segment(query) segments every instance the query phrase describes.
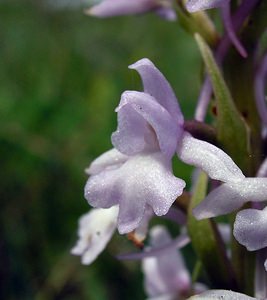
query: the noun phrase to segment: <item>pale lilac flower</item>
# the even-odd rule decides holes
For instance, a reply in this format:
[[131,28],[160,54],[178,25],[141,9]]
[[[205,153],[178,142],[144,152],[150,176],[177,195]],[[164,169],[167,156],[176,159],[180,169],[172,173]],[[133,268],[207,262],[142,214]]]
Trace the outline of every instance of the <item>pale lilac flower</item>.
[[78,234],[79,238],[75,246],[71,250],[71,254],[81,256],[82,264],[88,265],[92,263],[105,248],[107,244],[110,240],[114,233],[117,225],[118,207],[114,206],[108,209],[100,209],[102,208],[93,209],[80,217],[79,222]]
[[115,148],[107,152],[94,161],[87,170],[90,177],[85,188],[85,197],[92,206],[106,208],[119,204],[118,227],[119,233],[129,233],[139,226],[146,210],[152,208],[156,215],[161,216],[166,214],[175,200],[182,192],[185,185],[184,181],[173,176],[171,166],[171,159],[176,150],[179,158],[186,163],[199,167],[206,172],[211,178],[227,182],[245,178],[243,174],[228,155],[218,148],[211,144],[194,138],[182,128],[184,120],[175,96],[169,84],[157,68],[147,59],[143,59],[129,67],[138,71],[142,79],[144,87],[144,92],[128,91],[123,94],[119,105],[116,110],[118,114],[118,129],[112,136],[112,141]]
[[107,152],[94,161],[87,170],[90,177],[85,188],[85,197],[92,206],[106,208],[119,204],[118,227],[119,233],[129,233],[138,227],[147,209],[152,208],[155,214],[159,216],[166,214],[173,203],[182,192],[185,185],[184,181],[173,176],[171,164],[171,159],[176,150],[178,140],[182,134],[183,117],[174,94],[169,84],[164,77],[148,59],[143,59],[129,67],[137,70],[143,79],[144,92],[127,91],[123,94],[119,105],[116,110],[118,114],[118,129],[112,136],[112,141],[115,148]]
[[140,14],[152,11],[156,12],[160,16],[165,19],[172,21],[176,19],[176,14],[173,8],[173,0],[114,0],[104,0],[85,11],[87,14],[102,18],[109,17],[136,14]]
[[246,51],[240,42],[235,32],[234,27],[232,23],[231,13],[230,6],[230,0],[188,0],[186,4],[186,7],[189,12],[197,12],[197,11],[220,7],[222,11],[222,16],[224,23],[226,31],[231,41],[236,48],[239,53],[244,57],[248,56],[247,55]]
[[257,300],[256,298],[248,296],[244,294],[239,293],[228,290],[209,290],[205,292],[195,296],[189,298],[189,300],[217,300],[221,299],[226,300]]
[[[190,275],[186,267],[181,253],[174,247],[169,247],[165,252],[159,252],[157,256],[145,258],[142,262],[142,268],[144,275],[144,282],[146,294],[148,295],[149,299],[169,299],[171,300],[180,298],[190,294],[195,288],[200,292],[206,290],[205,286],[201,284],[197,284],[192,287]],[[157,249],[171,243],[172,239],[165,227],[161,226],[155,226],[150,231],[150,245],[152,249]]]

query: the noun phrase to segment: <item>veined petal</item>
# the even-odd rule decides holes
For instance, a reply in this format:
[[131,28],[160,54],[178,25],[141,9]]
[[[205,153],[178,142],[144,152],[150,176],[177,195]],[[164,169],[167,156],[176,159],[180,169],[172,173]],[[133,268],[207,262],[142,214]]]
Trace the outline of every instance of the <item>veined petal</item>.
[[237,181],[230,183],[226,183],[215,189],[211,192],[208,195],[198,206],[194,208],[193,212],[196,218],[199,219],[209,218],[229,213],[240,208],[245,203],[249,201],[263,201],[267,200],[267,178],[244,178],[243,180]]
[[[151,297],[155,297],[172,294],[177,294],[182,291],[184,292],[190,289],[191,282],[189,272],[185,266],[184,261],[180,253],[174,248],[169,248],[168,252],[162,253],[155,257],[145,258],[142,263],[142,268],[145,275],[145,287],[147,294]],[[151,239],[150,243],[153,248],[161,247],[166,244],[170,243],[172,239],[166,229],[162,226],[155,226],[151,231]]]
[[125,0],[103,0],[103,1],[96,5],[85,11],[87,14],[99,17],[109,17],[125,15],[132,14],[138,14],[146,12],[156,7],[156,2],[153,0],[137,0],[133,1]]
[[118,208],[119,207],[115,206],[108,209],[93,209],[88,213],[82,216],[79,220],[79,226],[78,233],[79,239],[76,245],[71,249],[71,253],[75,255],[82,255],[82,263],[88,265],[92,263],[104,249],[111,238],[116,228],[117,219],[118,213]]
[[200,168],[210,176],[213,179],[219,180],[225,182],[230,182],[240,180],[245,177],[242,172],[229,156],[223,151],[217,147],[207,142],[193,138],[189,133],[185,133],[182,140],[178,145],[177,152],[178,156],[182,161],[186,163]]
[[189,300],[193,300],[197,299],[202,300],[213,300],[217,299],[230,300],[257,300],[256,298],[248,296],[244,294],[239,293],[227,290],[210,290],[203,293],[189,298]]
[[178,122],[182,126],[184,119],[182,114],[176,97],[169,83],[163,75],[148,58],[144,58],[129,66],[130,69],[134,69],[140,74],[143,84],[144,88],[144,92],[149,94],[155,98]]
[[267,224],[267,206],[264,210],[249,209],[245,209],[241,211],[237,214],[236,219],[234,225],[234,229],[233,233],[238,242],[245,246],[249,251],[252,251],[267,247],[267,230],[266,232]]
[[114,148],[104,153],[92,162],[88,168],[86,169],[86,173],[90,175],[98,174],[100,172],[108,168],[113,169],[118,167],[125,162],[128,158],[129,157],[119,152],[117,149]]
[[[148,94],[142,92],[128,91],[123,93],[119,107],[117,109],[119,117],[118,119],[119,123],[117,131],[112,136],[112,143],[118,150],[128,155],[132,155],[141,151],[143,142],[143,150],[145,147],[145,139],[147,144],[151,144],[155,150],[156,145],[153,143],[154,133],[156,134],[159,147],[163,154],[170,158],[174,153],[176,149],[179,136],[182,132],[181,127],[173,121],[173,119],[167,110],[156,101],[155,98]],[[131,114],[129,114],[129,110],[133,110]]]
[[186,7],[188,11],[192,13],[195,12],[202,10],[203,10],[220,7],[222,6],[230,0],[188,0],[186,3]]

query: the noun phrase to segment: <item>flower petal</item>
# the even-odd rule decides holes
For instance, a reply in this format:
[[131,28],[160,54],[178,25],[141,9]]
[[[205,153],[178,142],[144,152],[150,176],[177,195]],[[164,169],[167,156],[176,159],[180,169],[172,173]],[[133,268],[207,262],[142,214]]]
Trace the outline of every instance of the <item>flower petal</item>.
[[138,14],[146,12],[154,8],[156,4],[154,0],[137,0],[133,1],[125,0],[103,0],[98,4],[85,11],[87,14],[99,17],[109,17],[125,15],[132,14]]
[[155,10],[155,11],[157,15],[158,15],[163,19],[167,20],[168,21],[175,21],[177,20],[177,16],[175,10],[171,7],[161,7]]
[[239,293],[228,290],[210,290],[203,293],[189,298],[189,300],[196,300],[194,299],[205,300],[219,299],[228,300],[258,300],[255,298],[251,297],[244,294]]
[[129,66],[130,69],[135,69],[141,76],[144,88],[144,92],[149,94],[155,98],[178,122],[182,126],[184,119],[175,95],[169,83],[163,75],[148,58],[144,58]]
[[132,231],[138,227],[143,217],[146,205],[150,206],[157,215],[165,215],[177,197],[182,194],[183,189],[186,183],[182,180],[173,176],[171,168],[171,161],[159,152],[153,153],[147,152],[131,157],[121,166],[116,169],[108,169],[90,177],[85,187],[85,197],[92,206],[96,207],[107,208],[119,203],[118,229],[121,234],[127,233]]
[[193,214],[198,220],[203,219],[210,218],[229,213],[241,207],[246,202],[240,195],[240,193],[233,189],[230,185],[225,183],[208,194],[208,196],[197,206],[193,210]]
[[[128,91],[123,93],[119,107],[117,109],[119,117],[119,123],[117,131],[112,134],[112,144],[120,151],[128,155],[132,155],[139,152],[145,148],[145,139],[147,144],[151,144],[155,151],[156,144],[153,141],[155,131],[161,152],[171,158],[177,148],[177,141],[182,131],[181,127],[173,121],[173,119],[166,109],[162,106],[151,96],[145,93],[132,91]],[[148,125],[152,126],[149,129]],[[145,124],[143,120],[147,122]],[[131,114],[129,113],[131,109]]]
[[267,208],[262,210],[250,209],[246,209],[241,211],[237,214],[236,219],[234,225],[234,230],[233,232],[236,239],[250,251],[252,251],[267,247],[267,230],[266,232],[267,224]]
[[118,204],[121,196],[121,194],[118,188],[118,184],[117,184],[119,176],[117,169],[113,170],[108,170],[100,172],[99,174],[93,175],[89,178],[85,186],[84,191],[84,195],[91,206],[95,207],[104,208],[108,208],[117,204]]
[[189,12],[193,13],[198,11],[203,10],[220,7],[224,5],[225,3],[229,1],[230,0],[188,0],[186,3],[186,8]]
[[189,134],[184,134],[183,138],[178,146],[177,153],[179,157],[182,161],[186,163],[200,168],[204,171],[213,179],[219,180],[225,182],[230,182],[238,180],[245,178],[242,172],[229,156],[223,151],[217,147],[207,142],[194,138]]
[[113,169],[118,167],[125,162],[128,158],[127,156],[119,152],[117,149],[114,148],[104,153],[92,162],[88,168],[86,169],[86,173],[90,175],[98,174],[100,172],[108,168]]
[[138,227],[145,210],[145,205],[151,206],[157,215],[163,215],[167,213],[172,204],[178,196],[182,194],[183,189],[185,185],[184,181],[173,176],[171,170],[170,161],[159,152],[153,154],[150,153],[137,155],[131,158],[120,168],[119,185],[122,195],[120,198],[120,210],[118,220],[118,229],[121,234],[129,232]]
[[194,208],[193,212],[196,218],[199,219],[209,218],[229,213],[241,207],[245,203],[249,201],[263,201],[267,200],[267,178],[245,178],[242,180],[223,184],[219,187],[213,190],[198,206]]
[[115,206],[108,209],[93,209],[88,213],[82,216],[79,220],[79,227],[78,231],[79,239],[76,245],[71,249],[71,253],[75,255],[82,255],[82,263],[88,265],[92,263],[104,249],[111,238],[116,228],[117,219],[118,213],[118,208],[119,207]]
[[[185,266],[184,261],[180,253],[174,248],[169,248],[168,251],[162,253],[155,257],[146,258],[142,261],[142,265],[143,271],[145,275],[145,288],[148,295],[152,297],[168,294],[174,294],[180,291],[189,291],[191,283],[189,272]],[[166,229],[162,226],[156,226],[150,231],[151,235],[151,242],[152,250],[170,243],[172,239]]]

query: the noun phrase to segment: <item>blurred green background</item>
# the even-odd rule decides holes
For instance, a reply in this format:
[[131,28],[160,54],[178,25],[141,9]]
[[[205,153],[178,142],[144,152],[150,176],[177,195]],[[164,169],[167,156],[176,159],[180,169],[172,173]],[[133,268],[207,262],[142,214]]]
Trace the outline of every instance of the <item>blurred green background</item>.
[[[129,89],[141,90],[141,83],[137,74],[127,69],[128,65],[143,57],[149,57],[166,76],[175,90],[186,118],[191,119],[200,84],[199,75],[200,59],[193,39],[182,31],[177,23],[166,22],[152,14],[136,17],[124,17],[102,20],[85,16],[81,10],[51,10],[42,1],[11,0],[0,2],[0,79],[0,176],[1,184],[0,235],[0,299],[145,299],[139,262],[122,262],[115,259],[114,255],[134,248],[124,237],[116,236],[98,260],[88,267],[80,265],[80,259],[69,254],[70,249],[76,241],[77,221],[80,215],[88,211],[89,207],[83,197],[83,187],[87,179],[84,170],[92,160],[111,147],[110,136],[116,127],[116,115],[114,111],[124,90]],[[174,172],[188,181],[191,171],[176,163]]]

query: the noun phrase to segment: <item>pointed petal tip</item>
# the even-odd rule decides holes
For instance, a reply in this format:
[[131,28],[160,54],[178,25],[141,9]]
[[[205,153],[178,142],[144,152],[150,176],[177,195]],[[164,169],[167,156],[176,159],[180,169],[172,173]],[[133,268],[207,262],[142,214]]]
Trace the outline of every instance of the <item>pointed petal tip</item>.
[[137,69],[141,66],[147,65],[152,66],[154,66],[155,67],[151,60],[147,58],[143,58],[139,60],[132,64],[127,67],[130,69]]

